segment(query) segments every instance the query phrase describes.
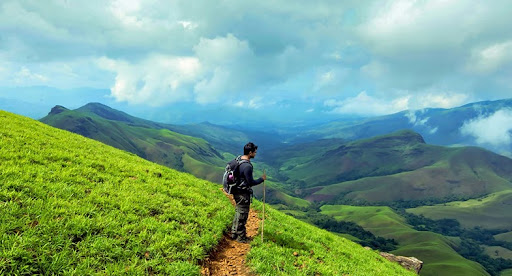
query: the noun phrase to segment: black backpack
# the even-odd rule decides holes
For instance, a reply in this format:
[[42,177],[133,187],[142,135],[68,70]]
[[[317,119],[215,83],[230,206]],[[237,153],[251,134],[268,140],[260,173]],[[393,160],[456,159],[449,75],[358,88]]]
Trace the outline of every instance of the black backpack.
[[241,164],[246,163],[250,163],[248,162],[250,161],[241,159],[241,156],[238,156],[238,157],[227,163],[223,177],[223,188],[226,193],[231,194],[237,189],[235,188],[240,188],[241,181],[239,168]]

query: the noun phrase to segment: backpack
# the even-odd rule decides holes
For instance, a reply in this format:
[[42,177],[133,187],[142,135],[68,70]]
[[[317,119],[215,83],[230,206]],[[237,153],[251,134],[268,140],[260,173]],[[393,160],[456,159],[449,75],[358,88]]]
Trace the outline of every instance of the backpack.
[[226,193],[231,194],[235,191],[236,188],[240,188],[240,184],[241,184],[239,168],[241,164],[250,162],[247,160],[242,160],[240,155],[238,157],[227,163],[223,177],[223,188]]

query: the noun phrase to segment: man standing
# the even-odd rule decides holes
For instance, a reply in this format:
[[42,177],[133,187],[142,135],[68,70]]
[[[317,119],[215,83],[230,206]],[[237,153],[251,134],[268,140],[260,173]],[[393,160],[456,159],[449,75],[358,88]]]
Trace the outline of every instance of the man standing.
[[242,243],[249,243],[250,241],[246,235],[246,224],[249,214],[252,192],[253,192],[251,187],[260,184],[266,180],[266,176],[265,172],[258,180],[254,180],[253,175],[253,167],[249,159],[253,159],[256,155],[258,147],[254,143],[250,142],[244,146],[244,155],[241,157],[239,171],[240,185],[237,186],[232,193],[236,204],[236,211],[232,227],[232,238]]

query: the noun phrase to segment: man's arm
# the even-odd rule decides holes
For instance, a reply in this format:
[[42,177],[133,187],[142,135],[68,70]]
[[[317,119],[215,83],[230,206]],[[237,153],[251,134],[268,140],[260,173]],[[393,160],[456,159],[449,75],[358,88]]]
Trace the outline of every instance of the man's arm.
[[253,168],[251,164],[245,163],[240,166],[240,169],[243,174],[247,184],[250,187],[260,184],[265,180],[262,178],[260,178],[256,180],[254,180],[253,175]]

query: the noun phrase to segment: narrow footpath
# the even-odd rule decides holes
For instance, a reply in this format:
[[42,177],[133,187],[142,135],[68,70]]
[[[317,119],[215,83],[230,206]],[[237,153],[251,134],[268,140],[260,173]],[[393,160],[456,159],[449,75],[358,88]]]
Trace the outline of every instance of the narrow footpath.
[[[217,248],[212,251],[209,256],[205,259],[201,273],[208,276],[240,275],[245,275],[249,276],[254,275],[250,271],[246,264],[246,256],[250,248],[249,244],[240,243],[233,240],[229,237],[229,233],[226,233],[219,243]],[[254,210],[250,209],[249,217],[246,225],[247,231],[247,236],[250,238],[257,238],[258,229],[260,224],[260,220]],[[232,195],[227,195],[230,199],[233,205],[235,204]]]

